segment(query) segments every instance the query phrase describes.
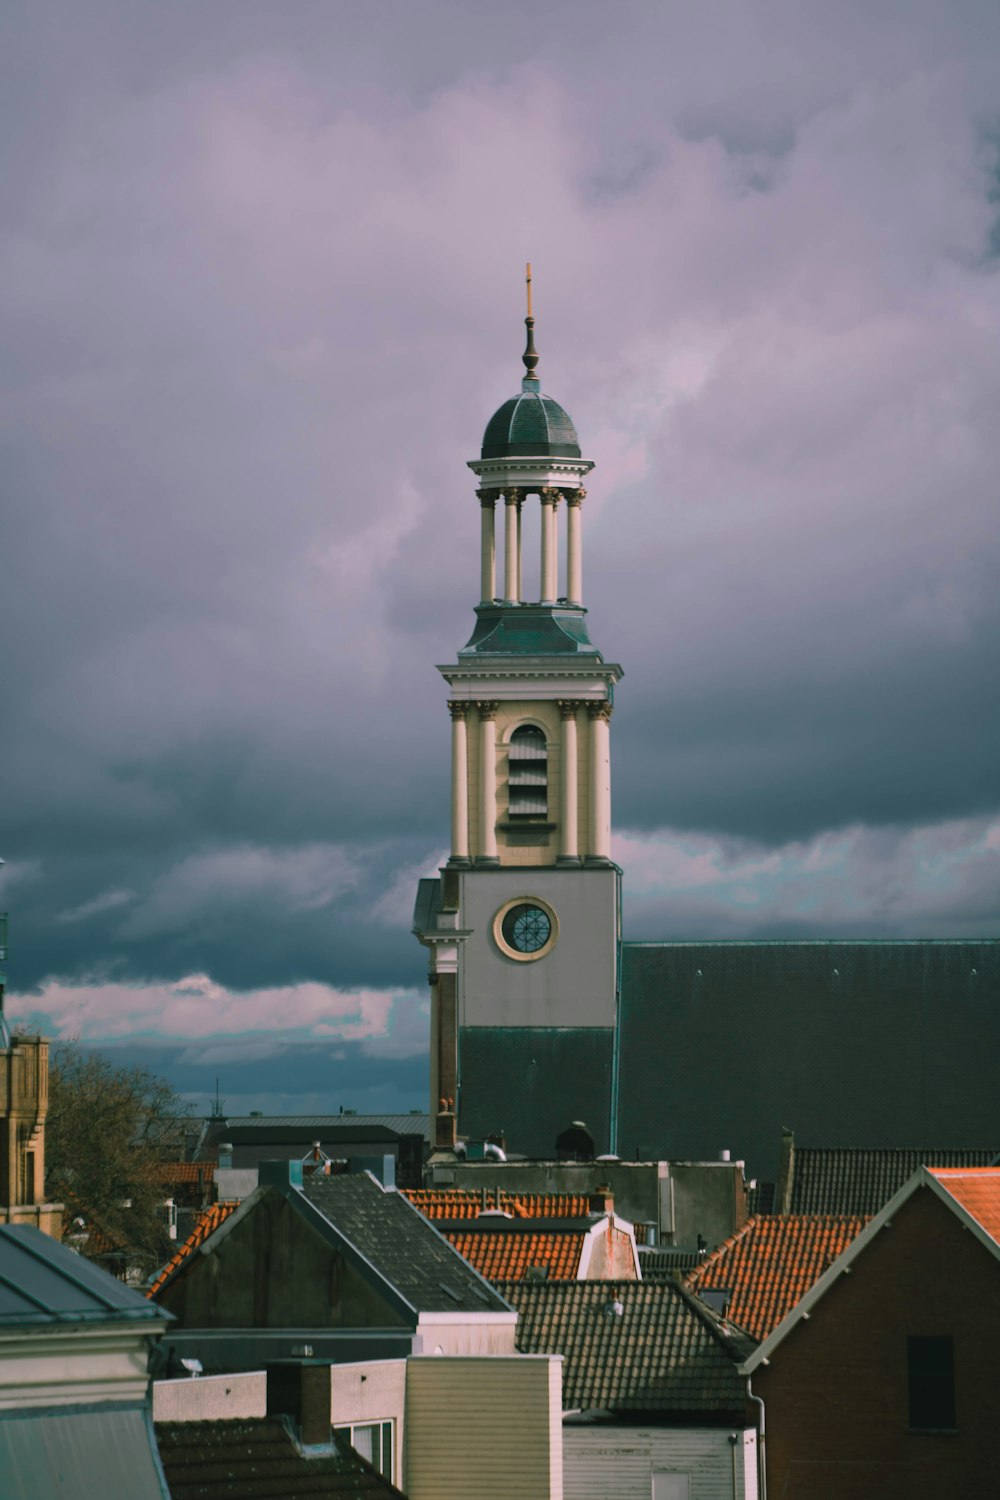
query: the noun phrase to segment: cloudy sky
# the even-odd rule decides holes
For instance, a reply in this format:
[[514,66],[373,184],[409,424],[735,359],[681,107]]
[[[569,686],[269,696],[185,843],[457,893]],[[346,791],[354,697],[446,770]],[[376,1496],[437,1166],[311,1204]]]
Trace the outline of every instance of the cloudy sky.
[[615,851],[626,872],[626,931],[631,937],[996,935],[1000,913],[1000,706],[998,702],[1000,399],[1000,11],[992,1],[514,0],[499,8],[461,0],[127,0],[22,0],[8,11],[3,62],[4,170],[0,249],[3,657],[0,905],[11,912],[10,1014],[156,1064],[199,1103],[219,1079],[230,1109],[408,1108],[425,1105],[426,963],[409,933],[414,881],[437,866],[447,843],[448,722],[437,664],[465,643],[478,590],[478,509],[468,469],[488,416],[519,382],[524,260],[534,261],[542,384],[572,412],[594,470],[585,511],[585,588],[594,640],[626,669],[613,728]]

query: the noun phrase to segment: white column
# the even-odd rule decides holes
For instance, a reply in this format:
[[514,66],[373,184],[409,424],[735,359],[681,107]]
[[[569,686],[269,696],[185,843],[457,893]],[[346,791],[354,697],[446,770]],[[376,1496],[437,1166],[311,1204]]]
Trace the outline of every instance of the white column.
[[516,598],[523,601],[523,563],[522,540],[522,507],[524,495],[524,491],[519,491],[516,510]]
[[497,702],[477,702],[479,719],[480,763],[479,786],[479,823],[478,856],[480,862],[497,863],[496,818],[496,722]]
[[559,489],[548,488],[541,490],[541,603],[555,603],[557,593],[558,566],[556,520]]
[[561,774],[560,848],[558,861],[575,864],[579,862],[578,821],[578,778],[577,701],[560,701],[558,705],[561,717],[562,749]]
[[581,488],[567,493],[567,599],[569,603],[582,604],[582,557],[581,534],[581,505],[587,491]]
[[478,494],[481,506],[481,603],[491,603],[496,593],[495,506],[496,491],[479,490]]
[[603,861],[610,861],[610,740],[609,725],[612,709],[608,702],[587,704],[590,720],[590,820],[588,857]]
[[468,788],[468,750],[467,723],[468,703],[450,701],[449,706],[452,722],[452,743],[451,860],[466,862],[469,856]]
[[520,601],[520,493],[516,490],[507,490],[505,494],[505,587],[504,600],[511,603]]

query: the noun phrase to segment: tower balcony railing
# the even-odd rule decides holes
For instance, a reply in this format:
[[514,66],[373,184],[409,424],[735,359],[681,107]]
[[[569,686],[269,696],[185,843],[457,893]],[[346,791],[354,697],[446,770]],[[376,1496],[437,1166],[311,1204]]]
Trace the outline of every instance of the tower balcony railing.
[[4,912],[0,914],[0,962],[6,961],[7,956],[8,934],[8,914]]

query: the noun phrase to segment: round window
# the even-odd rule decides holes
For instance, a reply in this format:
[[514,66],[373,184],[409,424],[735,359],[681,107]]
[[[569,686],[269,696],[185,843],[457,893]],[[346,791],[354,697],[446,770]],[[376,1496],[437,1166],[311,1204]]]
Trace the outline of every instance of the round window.
[[558,927],[555,914],[549,906],[536,899],[521,897],[506,903],[495,916],[494,923],[494,936],[498,945],[509,957],[524,961],[544,957],[555,943]]

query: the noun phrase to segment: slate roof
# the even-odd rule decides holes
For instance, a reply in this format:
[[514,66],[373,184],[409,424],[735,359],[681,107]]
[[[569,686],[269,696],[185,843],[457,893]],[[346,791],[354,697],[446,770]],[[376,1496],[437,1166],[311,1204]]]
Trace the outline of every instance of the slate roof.
[[665,1413],[740,1413],[744,1405],[744,1383],[737,1373],[737,1362],[752,1350],[753,1342],[728,1327],[678,1283],[647,1284],[632,1281],[555,1283],[522,1281],[503,1284],[503,1293],[519,1313],[516,1335],[519,1352],[563,1354],[563,1405],[566,1410],[657,1411]]
[[400,1192],[384,1188],[367,1173],[336,1176],[314,1175],[305,1179],[303,1195],[418,1312],[455,1311],[462,1309],[480,1314],[510,1311],[505,1302]]
[[982,1168],[930,1168],[931,1175],[981,1226],[1000,1247],[1000,1168]]
[[552,1280],[576,1280],[587,1232],[585,1228],[574,1232],[529,1232],[494,1229],[487,1232],[445,1228],[442,1232],[458,1252],[483,1276],[493,1282],[504,1280],[518,1280],[526,1276],[530,1267],[545,1266]]
[[686,1276],[687,1286],[700,1293],[724,1289],[729,1292],[728,1317],[758,1340],[766,1337],[863,1229],[867,1218],[856,1215],[768,1215],[752,1218]]
[[31,1226],[1,1224],[0,1229],[0,1327],[121,1321],[154,1323],[165,1321],[169,1314],[151,1304],[142,1294],[128,1287],[56,1240]]
[[474,1189],[432,1189],[404,1189],[405,1196],[431,1220],[448,1219],[473,1219],[484,1212],[494,1212],[498,1209],[519,1218],[586,1218],[589,1213],[589,1197],[585,1194],[559,1193],[516,1193],[501,1189],[498,1195],[491,1191],[484,1208],[482,1192]]
[[154,1298],[159,1291],[194,1251],[198,1249],[214,1231],[239,1205],[239,1200],[225,1200],[206,1207],[188,1236],[175,1253],[160,1270],[146,1291],[147,1298]]
[[555,456],[580,458],[581,454],[577,434],[572,420],[562,407],[550,397],[531,387],[504,403],[491,417],[484,434],[481,453],[483,459],[511,456]]
[[803,1147],[795,1144],[789,1207],[791,1213],[876,1214],[920,1166],[962,1168],[990,1166],[999,1155],[996,1147],[970,1148],[932,1148],[853,1147],[843,1148]]
[[372,1468],[343,1438],[335,1434],[328,1454],[304,1457],[279,1417],[241,1420],[156,1423],[155,1433],[172,1500],[272,1500],[272,1496],[292,1500],[304,1495],[349,1500],[399,1496],[401,1492]]

